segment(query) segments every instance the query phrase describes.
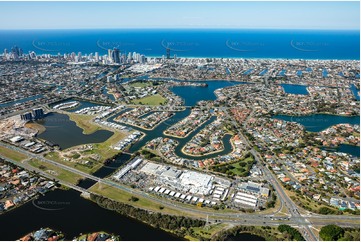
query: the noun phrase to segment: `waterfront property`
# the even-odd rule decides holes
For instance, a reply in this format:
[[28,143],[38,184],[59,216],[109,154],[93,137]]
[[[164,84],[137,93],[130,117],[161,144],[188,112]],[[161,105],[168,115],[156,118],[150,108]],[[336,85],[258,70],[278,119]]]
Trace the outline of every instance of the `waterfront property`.
[[40,176],[7,162],[0,157],[0,215],[14,208],[21,206],[25,203],[33,199],[39,194],[44,194],[51,190],[54,186],[54,182],[46,179]]
[[[4,67],[7,83],[17,85],[15,79],[33,79],[37,88],[41,82],[49,82],[51,87],[43,89],[45,97],[20,104],[2,108],[1,115],[10,113],[38,103],[42,100],[45,110],[51,101],[72,102],[64,105],[69,108],[78,101],[80,106],[68,110],[74,112],[70,119],[62,114],[52,113],[36,124],[45,126],[46,131],[37,134],[37,138],[47,140],[65,149],[61,152],[49,152],[45,157],[102,178],[110,175],[114,182],[125,184],[127,189],[140,189],[139,198],[131,195],[124,200],[122,191],[114,188],[115,197],[133,205],[145,206],[146,196],[186,204],[181,206],[189,207],[196,206],[218,209],[255,210],[268,207],[273,198],[268,182],[275,184],[273,180],[266,176],[271,169],[285,187],[299,196],[294,199],[297,204],[313,212],[320,212],[319,203],[335,211],[336,207],[348,212],[357,213],[358,205],[355,201],[345,202],[340,195],[350,200],[359,197],[359,176],[356,171],[359,158],[332,150],[321,150],[322,146],[339,146],[359,143],[359,104],[349,87],[355,85],[356,92],[359,87],[357,76],[359,69],[359,61],[333,61],[265,60],[185,58],[164,59],[160,58],[149,58],[146,63],[126,63],[115,68],[107,66],[111,61],[106,57],[95,60],[91,57],[80,56],[81,64],[74,60],[72,56],[56,57],[45,56],[34,61],[34,70],[40,75],[26,74],[21,70],[31,70],[32,66],[24,58],[22,67],[6,57]],[[105,223],[87,226],[89,213],[79,210],[65,211],[68,207],[58,206],[62,211],[53,216],[80,214],[72,223],[63,225],[44,215],[32,211],[37,227],[53,226],[67,232],[86,227],[86,231],[100,231],[107,227],[114,231],[125,228],[125,239],[144,239],[143,234],[133,231],[114,217],[103,217],[91,208],[92,215]],[[22,127],[23,122],[11,119],[1,122],[1,131],[6,129],[9,143],[23,149],[36,145],[28,138],[35,133]],[[75,175],[71,179],[53,166],[37,160],[29,160],[28,164],[53,174],[58,173],[57,178],[74,183],[79,179]],[[133,153],[140,151],[141,156],[127,162],[130,155],[120,161],[112,155],[128,150]],[[80,186],[87,189],[94,185],[106,194],[108,186],[88,180],[83,181]],[[115,104],[115,108],[89,102],[70,99],[74,97]],[[105,90],[105,85],[123,106],[116,105]],[[38,93],[33,89],[21,91],[21,98]],[[161,206],[154,208],[151,204],[148,208],[153,211],[171,211],[168,207]],[[143,101],[149,104],[166,104],[162,106],[147,107]],[[13,92],[11,85],[0,90]],[[224,79],[226,81],[205,81],[203,80]],[[198,80],[202,81],[183,82],[179,80]],[[133,79],[146,80],[132,83]],[[353,125],[336,125],[345,122]],[[333,114],[320,116],[315,113]],[[169,76],[179,79],[170,81]],[[207,168],[218,167],[209,172]],[[128,105],[136,101],[139,105]],[[109,225],[108,221],[118,221]],[[150,238],[163,239],[155,236]]]

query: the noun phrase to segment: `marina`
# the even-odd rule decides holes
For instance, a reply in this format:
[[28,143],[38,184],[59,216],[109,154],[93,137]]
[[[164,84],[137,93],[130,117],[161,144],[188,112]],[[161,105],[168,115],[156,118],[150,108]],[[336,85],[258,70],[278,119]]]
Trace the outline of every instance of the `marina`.
[[116,2],[22,2],[0,3],[0,86],[0,240],[43,241],[332,241],[360,241],[360,2],[207,2]]
[[81,104],[77,101],[70,101],[72,102],[67,102],[55,105],[55,106],[52,107],[55,109],[63,110],[66,109],[71,109],[76,107],[80,105]]
[[[76,100],[71,98],[65,101],[61,101],[54,104],[50,105],[50,107],[56,109],[56,105],[58,107],[63,107],[65,104],[65,108],[61,108],[63,109],[66,109],[66,111],[71,112],[75,112],[85,108],[88,108],[96,106],[101,106],[105,104],[102,104],[98,103],[82,100]],[[72,107],[68,107],[69,104]]]

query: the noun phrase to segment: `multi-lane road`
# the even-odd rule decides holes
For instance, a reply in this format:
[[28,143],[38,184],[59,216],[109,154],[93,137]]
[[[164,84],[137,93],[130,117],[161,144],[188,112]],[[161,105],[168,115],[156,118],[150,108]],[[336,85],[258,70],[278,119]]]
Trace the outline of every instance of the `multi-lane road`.
[[[63,164],[44,158],[43,156],[34,154],[11,145],[0,142],[1,147],[2,146],[24,154],[30,158],[38,159],[42,161],[56,166],[62,169],[92,180],[138,196],[180,211],[191,216],[201,215],[204,219],[209,215],[209,221],[214,222],[225,222],[234,224],[253,225],[264,225],[275,226],[281,224],[288,224],[292,226],[296,226],[301,228],[305,235],[307,240],[317,240],[310,229],[311,225],[326,225],[332,223],[337,219],[340,219],[339,225],[346,226],[355,226],[359,220],[358,216],[315,215],[302,216],[298,213],[296,205],[290,200],[279,185],[274,187],[288,209],[292,211],[290,216],[282,216],[276,215],[276,212],[272,214],[250,214],[237,212],[231,213],[226,213],[219,211],[214,211],[204,210],[187,206],[164,199],[152,196],[145,192],[127,187],[107,179],[103,179],[83,172]],[[70,187],[84,193],[84,189],[60,180],[60,183]],[[17,162],[13,160],[5,159],[11,162],[26,169],[29,169],[29,165],[24,162]],[[266,173],[271,182],[275,179],[270,172],[270,174]],[[317,220],[311,224],[310,220],[308,219],[317,218]]]
[[[260,165],[260,169],[261,169],[264,175],[264,179],[270,182],[274,188],[276,192],[281,203],[281,207],[284,206],[286,207],[290,216],[290,220],[296,222],[300,227],[300,232],[302,233],[306,240],[311,240],[313,241],[318,240],[316,236],[311,229],[313,226],[310,221],[301,214],[300,215],[299,209],[292,200],[285,192],[282,186],[279,182],[277,178],[268,168],[262,157],[253,147],[250,143],[247,138],[246,139],[241,132],[240,136],[243,142],[247,145],[250,150],[251,154],[255,157],[256,162]],[[236,127],[240,128],[240,126],[226,110],[226,114],[233,124]],[[247,119],[252,116],[253,110]],[[328,215],[324,217],[329,217]],[[246,122],[245,120],[244,126]]]

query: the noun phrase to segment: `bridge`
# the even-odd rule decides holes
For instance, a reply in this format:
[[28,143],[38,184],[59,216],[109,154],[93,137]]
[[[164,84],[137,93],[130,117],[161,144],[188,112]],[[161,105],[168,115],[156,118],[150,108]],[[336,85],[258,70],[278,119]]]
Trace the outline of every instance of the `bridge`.
[[[215,222],[225,222],[234,224],[255,225],[263,225],[276,226],[280,224],[286,224],[294,226],[301,226],[307,239],[310,240],[317,240],[316,236],[311,232],[310,228],[314,225],[326,225],[331,223],[335,223],[342,226],[356,226],[359,221],[359,216],[347,216],[310,214],[307,217],[294,210],[295,206],[290,200],[285,198],[286,195],[282,192],[278,186],[275,187],[278,193],[281,194],[280,200],[285,200],[284,203],[291,211],[292,217],[276,215],[277,211],[270,214],[251,214],[236,212],[224,212],[204,210],[191,207],[187,207],[169,200],[163,198],[152,196],[147,193],[140,190],[133,189],[107,179],[103,179],[81,171],[63,164],[47,159],[39,155],[34,154],[16,147],[0,142],[0,146],[2,146],[22,153],[28,156],[56,166],[63,169],[102,184],[110,186],[123,191],[146,199],[159,204],[170,207],[173,209],[182,211],[187,213],[187,216],[204,219],[208,216],[210,221]],[[51,175],[44,172],[27,164],[26,160],[22,162],[18,162],[4,157],[4,159],[14,164],[29,170],[35,171],[50,179],[56,179]],[[75,185],[60,180],[59,183],[69,187],[82,193],[89,196],[89,192],[85,189]],[[267,177],[274,183],[274,178],[271,174],[267,174]],[[313,218],[318,220],[312,223],[308,220]],[[334,220],[340,220],[337,222]]]

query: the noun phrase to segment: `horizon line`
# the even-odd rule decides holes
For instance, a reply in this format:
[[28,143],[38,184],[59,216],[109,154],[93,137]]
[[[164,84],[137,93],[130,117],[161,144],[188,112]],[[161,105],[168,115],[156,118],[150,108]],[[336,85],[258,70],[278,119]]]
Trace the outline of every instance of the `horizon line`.
[[87,27],[85,28],[18,28],[6,29],[0,28],[0,31],[9,30],[9,31],[14,30],[21,30],[25,31],[30,30],[317,30],[326,31],[330,30],[337,31],[356,31],[360,32],[360,28],[277,28],[269,27],[271,28],[261,27],[113,27],[107,27],[95,28]]

